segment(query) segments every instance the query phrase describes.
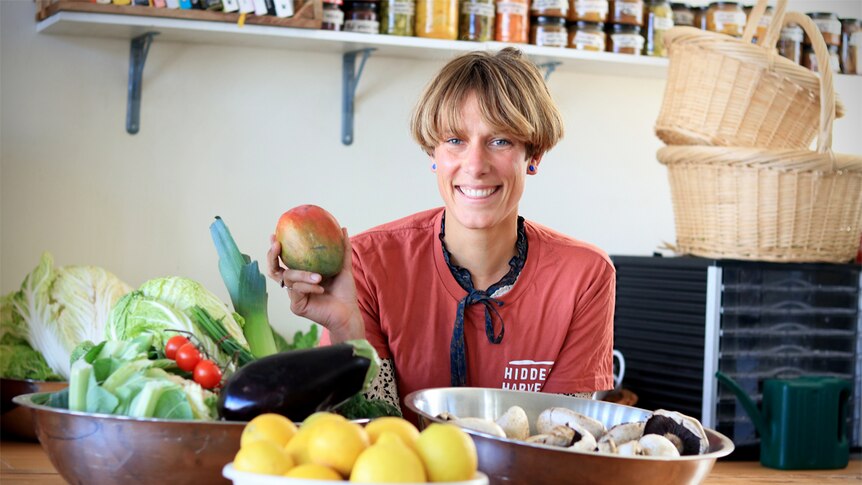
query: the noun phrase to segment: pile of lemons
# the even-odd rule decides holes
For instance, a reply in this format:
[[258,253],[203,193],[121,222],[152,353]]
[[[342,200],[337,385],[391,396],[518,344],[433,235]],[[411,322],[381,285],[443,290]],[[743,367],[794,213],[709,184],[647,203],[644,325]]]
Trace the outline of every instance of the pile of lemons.
[[382,417],[373,420],[363,427],[336,414],[320,412],[310,416],[298,427],[288,419],[278,414],[262,414],[246,424],[241,437],[241,448],[234,459],[233,466],[237,471],[309,479],[332,480],[347,480],[357,483],[410,483],[463,481],[472,479],[477,471],[477,453],[472,439],[458,426],[451,424],[432,424],[420,433],[411,422],[395,417]]

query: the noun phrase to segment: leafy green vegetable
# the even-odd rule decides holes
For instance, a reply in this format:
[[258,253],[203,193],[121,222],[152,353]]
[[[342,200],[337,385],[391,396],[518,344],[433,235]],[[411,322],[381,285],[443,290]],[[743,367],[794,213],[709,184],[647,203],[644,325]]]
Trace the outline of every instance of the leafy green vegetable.
[[[39,264],[25,279],[20,290],[12,296],[11,301],[14,313],[11,319],[20,318],[26,331],[26,339],[35,350],[41,353],[50,368],[64,379],[68,378],[70,371],[70,357],[73,350],[78,344],[86,340],[101,340],[108,315],[114,304],[132,289],[111,273],[101,268],[90,266],[67,266],[54,269],[52,255],[46,252],[42,256]],[[9,328],[15,327],[14,322]]]
[[216,419],[216,396],[192,381],[167,372],[165,368],[171,368],[166,359],[151,360],[147,357],[154,339],[152,334],[144,334],[130,341],[107,341],[95,346],[73,363],[68,392],[52,400],[52,405],[60,406],[65,399],[70,410],[98,413],[118,414],[139,417],[151,417],[169,419]]
[[26,323],[19,313],[14,309],[14,303],[15,291],[0,297],[0,339],[6,340],[7,335],[17,341],[27,343],[27,337],[28,333]]
[[0,339],[0,376],[12,379],[30,379],[46,381],[63,381],[62,377],[52,371],[42,355],[23,340],[17,338],[8,333]]
[[72,352],[70,356],[70,364],[74,364],[74,362],[83,357],[96,345],[90,340],[86,340],[75,347]]
[[316,324],[312,324],[307,332],[303,332],[300,330],[296,331],[291,342],[288,342],[283,336],[273,329],[273,336],[275,340],[278,352],[283,352],[317,347],[319,340],[318,331],[318,327]]
[[[265,279],[259,270],[257,261],[252,262],[249,256],[241,253],[223,220],[217,216],[209,228],[219,256],[219,269],[235,310],[246,320],[243,329],[252,354],[258,359],[277,352],[267,313],[267,296]],[[217,320],[219,315],[212,314]]]
[[148,281],[137,290],[127,295],[117,303],[110,315],[104,336],[109,340],[126,340],[144,334],[150,334],[154,337],[153,345],[159,349],[163,349],[168,339],[176,333],[168,330],[177,330],[190,333],[196,337],[205,352],[220,362],[228,362],[232,356],[222,352],[216,342],[208,336],[191,316],[193,307],[202,307],[214,319],[220,321],[226,332],[241,346],[247,349],[248,345],[241,326],[242,317],[228,311],[227,307],[219,299],[200,284],[192,280],[179,277],[168,277]]
[[385,416],[393,416],[402,417],[402,414],[398,408],[385,401],[378,399],[371,399],[366,397],[360,392],[334,410],[339,414],[350,420],[359,419],[372,419]]
[[250,353],[247,349],[243,347],[227,333],[220,321],[213,319],[206,310],[198,306],[192,308],[191,313],[199,327],[203,329],[207,336],[219,343],[220,349],[232,358],[235,354],[238,359],[239,367],[255,360],[255,356]]

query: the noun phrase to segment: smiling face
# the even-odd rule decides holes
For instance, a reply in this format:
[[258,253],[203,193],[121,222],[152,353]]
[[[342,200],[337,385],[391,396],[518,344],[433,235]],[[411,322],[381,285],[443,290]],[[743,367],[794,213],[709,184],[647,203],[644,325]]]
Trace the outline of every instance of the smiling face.
[[529,164],[538,166],[538,157],[528,161],[526,146],[524,142],[492,128],[485,119],[476,96],[471,92],[462,105],[457,125],[443,130],[443,141],[435,147],[431,155],[436,167],[438,188],[447,210],[447,233],[452,226],[475,230],[511,232],[517,224],[518,204],[523,193]]

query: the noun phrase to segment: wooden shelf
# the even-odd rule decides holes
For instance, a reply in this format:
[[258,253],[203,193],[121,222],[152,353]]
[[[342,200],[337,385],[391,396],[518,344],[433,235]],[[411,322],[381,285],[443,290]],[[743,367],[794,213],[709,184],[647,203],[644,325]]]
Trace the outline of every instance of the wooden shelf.
[[444,61],[464,52],[475,50],[497,50],[509,45],[517,46],[537,63],[559,62],[557,69],[563,71],[638,77],[664,78],[668,66],[666,59],[598,52],[577,51],[573,49],[541,47],[532,45],[491,42],[483,43],[330,31],[260,24],[265,18],[248,16],[245,26],[236,24],[237,15],[198,11],[155,9],[144,7],[120,7],[87,3],[73,3],[37,22],[37,31],[48,34],[130,39],[151,31],[159,32],[156,42],[193,43],[288,49],[309,52],[344,53],[361,49],[375,48],[374,56]]

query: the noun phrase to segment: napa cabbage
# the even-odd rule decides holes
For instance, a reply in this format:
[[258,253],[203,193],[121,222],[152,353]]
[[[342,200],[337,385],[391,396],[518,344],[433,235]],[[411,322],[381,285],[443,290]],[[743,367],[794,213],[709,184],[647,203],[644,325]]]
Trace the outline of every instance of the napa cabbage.
[[20,290],[12,294],[0,310],[4,322],[8,320],[9,324],[0,325],[3,336],[12,335],[25,341],[36,351],[41,354],[50,369],[64,380],[70,376],[70,356],[76,346],[85,340],[102,341],[110,310],[118,300],[133,288],[103,268],[92,266],[67,266],[55,268],[52,254],[44,252],[37,267],[26,276]]

